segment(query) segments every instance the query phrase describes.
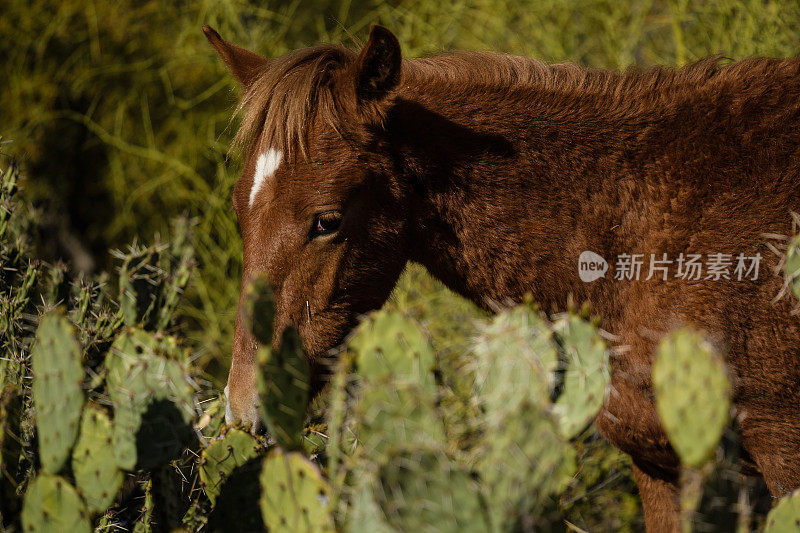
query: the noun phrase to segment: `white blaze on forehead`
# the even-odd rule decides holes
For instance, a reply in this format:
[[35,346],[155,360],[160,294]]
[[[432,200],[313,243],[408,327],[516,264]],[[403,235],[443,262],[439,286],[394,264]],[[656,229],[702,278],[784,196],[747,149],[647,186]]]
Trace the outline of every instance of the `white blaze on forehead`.
[[267,179],[272,176],[279,166],[282,159],[282,152],[271,148],[266,152],[260,154],[258,158],[249,199],[249,205],[252,206],[258,192]]

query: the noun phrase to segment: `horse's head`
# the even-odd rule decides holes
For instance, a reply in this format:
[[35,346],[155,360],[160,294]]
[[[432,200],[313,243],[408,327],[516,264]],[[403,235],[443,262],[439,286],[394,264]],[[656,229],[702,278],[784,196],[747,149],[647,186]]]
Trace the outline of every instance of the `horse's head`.
[[[275,340],[288,325],[296,326],[308,353],[317,385],[322,382],[330,350],[340,344],[360,315],[384,304],[409,257],[408,217],[409,186],[398,179],[380,133],[385,115],[401,77],[401,56],[398,41],[386,28],[373,27],[368,42],[359,53],[339,46],[321,46],[297,51],[272,61],[224,41],[212,28],[204,27],[206,36],[243,87],[242,112],[243,118],[237,141],[249,151],[242,175],[234,188],[233,201],[243,240],[243,290],[251,276],[266,272],[274,288],[276,299]],[[254,372],[255,341],[239,317],[236,326],[229,386],[229,417],[256,422]]]

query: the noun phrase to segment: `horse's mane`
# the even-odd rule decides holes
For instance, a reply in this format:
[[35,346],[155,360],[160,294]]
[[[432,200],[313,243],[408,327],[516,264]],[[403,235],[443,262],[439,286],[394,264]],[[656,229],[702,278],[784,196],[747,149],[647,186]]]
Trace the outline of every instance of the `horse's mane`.
[[270,61],[267,68],[244,93],[238,109],[243,111],[242,121],[235,138],[235,145],[246,148],[259,134],[265,143],[288,156],[298,151],[305,155],[307,151],[307,131],[314,115],[320,116],[332,125],[338,123],[338,111],[327,82],[331,73],[352,63],[356,56],[355,52],[342,46],[332,45],[321,45],[302,49]]
[[[646,69],[632,67],[622,72],[612,70],[588,69],[570,63],[550,64],[524,57],[482,52],[452,52],[429,57],[403,60],[403,85],[415,92],[432,92],[452,97],[462,94],[475,94],[480,91],[513,91],[525,88],[536,89],[540,94],[550,92],[557,94],[602,94],[612,102],[625,106],[653,104],[679,91],[700,87],[712,79],[740,78],[743,83],[768,75],[780,60],[754,58],[720,67],[721,56],[712,56],[680,68],[658,66]],[[239,107],[244,113],[236,138],[238,146],[248,146],[258,134],[270,146],[285,153],[307,153],[307,134],[315,116],[336,128],[341,123],[342,103],[335,98],[328,83],[331,73],[350,66],[358,56],[355,51],[339,45],[321,45],[302,49],[271,61],[263,73],[245,92]]]

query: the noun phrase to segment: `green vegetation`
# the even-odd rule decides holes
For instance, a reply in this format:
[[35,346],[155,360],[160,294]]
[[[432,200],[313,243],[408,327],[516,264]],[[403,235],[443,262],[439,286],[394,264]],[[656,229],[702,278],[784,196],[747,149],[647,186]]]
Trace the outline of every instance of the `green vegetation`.
[[[307,418],[302,354],[290,331],[279,353],[259,353],[262,417],[277,445],[223,424],[220,395],[229,358],[241,267],[241,249],[229,196],[239,170],[237,154],[228,154],[237,87],[202,36],[201,24],[213,24],[225,38],[271,57],[321,41],[363,40],[371,23],[382,23],[396,33],[408,57],[457,48],[501,51],[595,67],[685,63],[715,52],[737,59],[753,55],[800,55],[800,8],[794,0],[583,0],[371,1],[251,2],[244,0],[203,1],[191,3],[0,0],[0,75],[0,363],[0,523],[12,530],[98,530],[221,527],[369,531],[428,529],[524,529],[642,530],[641,512],[627,457],[597,438],[590,424],[607,390],[606,349],[587,316],[545,317],[527,303],[489,318],[410,265],[386,308],[365,321],[343,358],[330,390],[312,403]],[[755,527],[764,520],[764,509],[717,509],[715,500],[731,503],[754,491],[745,483],[726,484],[739,470],[717,443],[726,444],[727,392],[712,350],[707,360],[686,362],[697,381],[676,382],[674,369],[656,370],[658,411],[684,464],[684,522],[697,528]],[[668,423],[680,403],[669,401],[671,391],[691,389],[709,397],[708,412],[690,411],[694,425]],[[259,339],[271,332],[269,287],[263,283],[252,288],[252,330]],[[771,531],[787,530],[797,518],[797,496],[783,500],[765,521]],[[786,251],[787,288],[798,295],[798,243],[792,239]],[[705,342],[687,331],[661,347],[675,365],[686,342]]]

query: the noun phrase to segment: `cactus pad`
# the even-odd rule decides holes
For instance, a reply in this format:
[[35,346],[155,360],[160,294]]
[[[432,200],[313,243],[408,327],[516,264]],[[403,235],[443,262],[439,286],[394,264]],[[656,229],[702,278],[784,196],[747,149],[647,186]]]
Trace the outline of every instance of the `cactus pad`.
[[381,310],[367,317],[358,327],[348,346],[362,381],[361,392],[355,411],[356,416],[360,422],[358,436],[367,455],[378,461],[387,448],[397,443],[429,443],[444,439],[444,427],[435,409],[437,397],[437,388],[435,376],[436,360],[434,351],[421,327],[412,319],[396,311]]
[[151,334],[141,329],[130,327],[122,332],[112,345],[105,362],[108,374],[108,380],[113,384],[123,383],[126,375],[132,366],[143,359],[156,355],[182,362],[186,359],[185,355],[178,346],[174,337]]
[[371,315],[362,322],[348,345],[359,375],[362,379],[360,397],[355,409],[356,416],[360,422],[358,436],[367,455],[378,461],[387,448],[400,443],[431,443],[444,439],[444,426],[436,411],[437,389],[435,376],[436,360],[433,349],[421,328],[416,322],[398,312],[382,310]]
[[199,470],[200,478],[204,485],[205,492],[212,504],[214,504],[223,484],[233,471],[258,455],[258,443],[254,437],[248,433],[237,429],[231,429],[220,439],[214,441],[203,451]]
[[491,530],[502,531],[511,529],[520,516],[538,516],[547,497],[564,489],[573,472],[575,463],[574,451],[562,435],[550,401],[558,359],[552,332],[534,309],[525,304],[496,315],[484,329],[475,348],[475,366],[477,382],[483,409],[483,437],[474,467],[479,475],[487,503]]
[[37,330],[36,341],[32,354],[33,377],[33,397],[36,410],[36,424],[39,436],[40,454],[42,467],[45,472],[55,474],[62,468],[78,433],[81,412],[84,402],[84,394],[81,386],[83,375],[81,350],[72,333],[72,327],[64,317],[58,314],[49,314],[42,319]]
[[475,370],[478,389],[488,409],[512,409],[525,402],[540,404],[548,403],[554,382],[553,374],[557,366],[558,358],[551,331],[535,310],[526,305],[521,305],[497,314],[482,330],[475,346]]
[[259,367],[257,381],[261,402],[261,412],[262,418],[269,432],[283,449],[300,449],[302,445],[302,432],[309,399],[310,375],[300,339],[294,328],[287,328],[283,334],[280,348],[276,350],[267,345],[262,345],[257,352]]
[[506,531],[512,529],[515,518],[522,514],[542,510],[537,508],[547,501],[547,497],[565,489],[575,470],[575,451],[561,436],[557,423],[544,405],[521,404],[513,411],[488,415],[487,434],[476,468],[484,488],[494,530]]
[[260,485],[260,476],[263,462],[257,458],[253,458],[234,469],[224,483],[219,487],[219,493],[216,497],[214,505],[208,517],[207,531],[265,531],[263,519],[259,511],[261,490]]
[[137,330],[131,330],[127,338],[121,337],[112,348],[107,361],[108,372],[107,381],[108,391],[115,408],[114,435],[114,447],[119,467],[126,470],[156,466],[175,458],[192,438],[193,432],[190,423],[194,413],[191,381],[184,367],[185,363],[158,354],[175,355],[180,353],[169,337],[160,339]]
[[488,524],[478,485],[467,470],[454,464],[442,452],[423,449],[400,450],[390,455],[386,463],[380,467],[379,476],[381,489],[376,494],[388,522],[401,531],[426,532],[481,532],[489,530]]
[[275,315],[275,303],[273,290],[265,273],[252,278],[246,289],[245,319],[256,340],[263,346],[268,346],[272,343],[273,327]]
[[435,392],[436,385],[433,372],[436,364],[434,352],[422,329],[414,320],[396,311],[381,310],[367,317],[358,327],[355,334],[349,342],[348,348],[356,353],[355,363],[360,376],[371,382],[378,382],[390,379],[395,382],[408,382],[416,384],[423,390]]
[[73,450],[72,467],[76,484],[84,499],[90,512],[100,512],[108,508],[114,500],[123,480],[123,474],[117,466],[113,446],[113,431],[111,422],[103,410],[98,407],[90,405],[84,409],[81,426],[80,435]]
[[591,422],[602,407],[609,377],[605,342],[596,334],[595,328],[588,322],[574,315],[570,315],[554,324],[554,329],[559,335],[567,360],[567,367],[564,377],[564,388],[554,407],[562,434],[567,438],[573,438]]
[[796,491],[793,494],[783,497],[775,507],[770,512],[767,517],[764,533],[782,533],[795,532],[800,530],[800,492]]
[[355,414],[360,423],[356,432],[366,454],[381,462],[381,456],[389,449],[400,444],[430,444],[443,441],[445,437],[444,425],[435,407],[434,399],[427,397],[421,389],[412,384],[388,382],[379,385],[365,382],[363,387],[361,396],[355,408]]
[[22,514],[23,531],[29,532],[60,532],[81,533],[90,531],[90,524],[82,501],[76,490],[63,478],[46,474],[40,474],[29,486],[25,496]]
[[344,533],[360,533],[366,531],[373,533],[396,533],[397,530],[387,523],[383,511],[376,501],[374,496],[375,490],[372,485],[372,476],[362,472],[358,477],[357,486],[352,488],[353,492],[348,503],[347,512],[347,519],[343,529]]
[[694,468],[701,466],[710,456],[716,447],[729,416],[730,400],[730,385],[723,361],[708,341],[695,331],[684,329],[672,332],[661,341],[652,372],[656,409],[672,445],[685,465]]
[[265,460],[261,476],[262,495],[260,500],[263,519],[269,531],[274,533],[291,532],[321,533],[334,531],[330,505],[330,489],[315,465],[299,453],[285,453],[278,449],[273,449]]

